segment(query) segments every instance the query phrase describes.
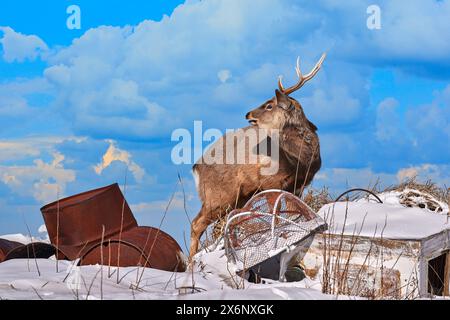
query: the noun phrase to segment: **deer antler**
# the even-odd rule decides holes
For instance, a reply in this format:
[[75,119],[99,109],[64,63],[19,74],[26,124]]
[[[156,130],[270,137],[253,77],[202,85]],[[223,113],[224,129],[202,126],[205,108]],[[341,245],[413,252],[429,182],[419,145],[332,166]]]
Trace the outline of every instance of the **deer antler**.
[[320,69],[322,65],[322,64],[326,57],[326,53],[324,53],[313,69],[312,68],[311,72],[304,76],[303,75],[300,68],[300,57],[297,58],[296,72],[298,76],[299,79],[296,85],[293,86],[286,89],[284,87],[282,83],[282,76],[279,76],[278,83],[278,84],[280,91],[287,95],[288,95],[300,89],[303,85],[314,77]]

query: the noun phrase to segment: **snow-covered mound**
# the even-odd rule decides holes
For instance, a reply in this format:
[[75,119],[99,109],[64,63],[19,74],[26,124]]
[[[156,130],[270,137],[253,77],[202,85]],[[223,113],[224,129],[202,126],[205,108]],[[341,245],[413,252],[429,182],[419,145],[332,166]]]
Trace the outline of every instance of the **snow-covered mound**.
[[417,190],[407,189],[401,191],[394,191],[382,193],[377,196],[384,202],[379,204],[374,197],[365,198],[352,202],[343,202],[331,203],[324,206],[319,210],[319,214],[326,219],[331,229],[327,232],[339,233],[342,232],[347,235],[357,234],[368,237],[382,237],[392,239],[422,239],[441,232],[450,228],[450,218],[448,215],[448,205],[439,201],[430,195],[421,192]]
[[[437,199],[433,196],[427,193],[414,189],[407,188],[401,191],[392,191],[384,192],[377,195],[385,204],[397,205],[401,205],[405,207],[425,209],[432,212],[447,215],[449,214],[449,205]],[[372,195],[369,198],[371,202],[376,201],[376,200]],[[366,199],[362,199],[358,201],[363,201]]]

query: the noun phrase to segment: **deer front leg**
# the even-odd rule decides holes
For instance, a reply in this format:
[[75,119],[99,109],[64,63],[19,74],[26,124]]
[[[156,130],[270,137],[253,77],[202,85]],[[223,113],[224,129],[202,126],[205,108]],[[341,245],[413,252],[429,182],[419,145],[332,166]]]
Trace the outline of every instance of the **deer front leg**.
[[190,260],[192,260],[192,257],[198,252],[199,246],[200,238],[212,220],[208,217],[207,212],[204,206],[202,206],[202,208],[196,218],[192,221],[191,229],[191,233],[190,256]]

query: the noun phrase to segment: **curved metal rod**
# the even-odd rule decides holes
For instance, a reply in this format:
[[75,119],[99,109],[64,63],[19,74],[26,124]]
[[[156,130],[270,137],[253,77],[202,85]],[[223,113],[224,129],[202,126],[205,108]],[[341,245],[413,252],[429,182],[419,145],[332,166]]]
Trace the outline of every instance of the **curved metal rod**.
[[378,202],[382,204],[383,202],[376,194],[369,190],[361,188],[355,188],[346,191],[337,197],[334,202],[338,202],[343,196],[349,193],[356,191],[360,191],[368,193],[372,195],[376,198]]

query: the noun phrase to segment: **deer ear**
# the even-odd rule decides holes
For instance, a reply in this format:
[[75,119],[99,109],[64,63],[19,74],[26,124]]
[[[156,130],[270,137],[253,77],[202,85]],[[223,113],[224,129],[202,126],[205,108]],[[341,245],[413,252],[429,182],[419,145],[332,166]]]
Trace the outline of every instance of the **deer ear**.
[[276,88],[275,93],[277,101],[277,105],[282,108],[286,110],[290,109],[291,107],[291,102],[288,96],[277,89]]
[[307,121],[308,125],[313,132],[316,132],[318,129],[313,123],[308,120]]

